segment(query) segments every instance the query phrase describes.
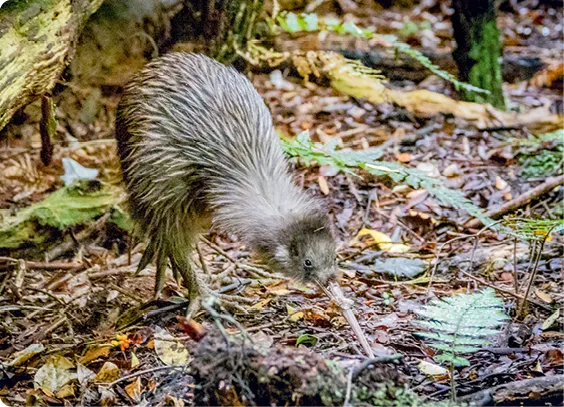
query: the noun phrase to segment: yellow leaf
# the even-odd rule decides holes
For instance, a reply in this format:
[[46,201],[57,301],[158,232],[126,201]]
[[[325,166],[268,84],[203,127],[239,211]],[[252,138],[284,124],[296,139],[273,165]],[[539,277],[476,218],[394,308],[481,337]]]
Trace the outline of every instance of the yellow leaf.
[[162,328],[156,327],[154,343],[155,350],[161,361],[167,365],[186,365],[189,361],[189,353],[185,346]]
[[83,356],[79,360],[79,364],[86,365],[100,358],[104,358],[108,356],[111,349],[111,345],[93,345],[88,348]]
[[109,383],[114,381],[118,379],[120,374],[118,366],[111,362],[105,362],[103,366],[95,376],[94,381],[100,383]]
[[303,318],[304,317],[304,313],[300,311],[299,311],[295,308],[288,305],[286,305],[287,312],[289,316],[289,318],[292,322],[296,322]]
[[318,178],[318,183],[321,191],[324,195],[328,195],[330,191],[329,188],[329,186],[325,177],[321,175]]
[[135,353],[132,350],[131,355],[131,368],[133,368],[139,365],[140,362],[139,361]]
[[435,377],[436,379],[448,377],[448,370],[438,365],[428,362],[421,360],[417,366],[421,372],[427,375]]
[[393,243],[390,237],[384,233],[366,228],[362,228],[359,232],[355,238],[351,241],[350,245],[352,246],[359,243],[360,237],[368,235],[372,238],[370,242],[378,245],[380,249],[392,253],[402,253],[406,252],[410,250],[409,246],[403,244],[397,243]]
[[272,299],[268,298],[263,300],[262,300],[252,306],[247,309],[250,311],[259,311],[263,309],[271,300]]
[[18,366],[22,365],[39,353],[43,352],[45,348],[42,344],[32,344],[20,351],[13,354],[13,358],[9,365],[10,366]]

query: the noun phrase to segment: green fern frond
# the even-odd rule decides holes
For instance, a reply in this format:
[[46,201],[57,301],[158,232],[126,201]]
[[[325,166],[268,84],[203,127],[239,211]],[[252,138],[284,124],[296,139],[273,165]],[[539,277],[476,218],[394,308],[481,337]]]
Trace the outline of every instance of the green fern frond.
[[298,14],[283,11],[275,16],[275,21],[281,30],[291,33],[319,31],[331,31],[338,34],[349,35],[360,38],[365,38],[370,39],[374,38],[394,48],[396,52],[400,52],[410,56],[439,77],[452,83],[457,90],[463,90],[471,92],[488,94],[488,91],[464,82],[459,81],[455,76],[441,69],[428,58],[419,51],[414,49],[409,45],[398,40],[396,36],[390,35],[382,35],[376,34],[374,30],[358,27],[354,22],[346,22],[340,19],[328,17],[321,18],[314,14],[302,13]]
[[436,358],[439,360],[448,361],[456,365],[467,365],[468,361],[463,357],[457,355],[461,354],[474,353],[480,349],[479,345],[486,345],[491,342],[486,338],[499,333],[498,327],[508,318],[503,312],[503,300],[495,295],[495,291],[490,288],[470,294],[463,294],[445,298],[433,300],[423,308],[414,312],[422,319],[414,322],[419,326],[428,330],[415,334],[430,341],[429,346],[444,352]]
[[405,167],[396,163],[378,161],[383,155],[383,149],[375,148],[359,151],[352,151],[336,150],[336,141],[324,145],[312,142],[307,132],[303,132],[291,141],[282,137],[283,146],[288,156],[301,158],[307,164],[314,163],[320,165],[327,165],[348,173],[353,173],[357,168],[361,168],[375,176],[386,176],[399,183],[404,183],[416,189],[423,188],[443,203],[458,209],[464,210],[473,216],[481,220],[484,225],[494,225],[494,221],[485,215],[482,210],[465,197],[460,191],[452,190],[446,187],[441,180],[429,176],[419,170]]
[[527,241],[535,241],[550,240],[551,236],[556,233],[562,233],[564,230],[564,219],[538,219],[516,218],[504,220],[504,225],[507,226],[508,233],[520,239]]
[[564,130],[557,131],[543,134],[537,137],[531,136],[526,139],[515,139],[511,140],[512,144],[519,149],[517,155],[520,163],[523,168],[522,174],[526,177],[550,176],[562,172],[562,162],[564,151]]

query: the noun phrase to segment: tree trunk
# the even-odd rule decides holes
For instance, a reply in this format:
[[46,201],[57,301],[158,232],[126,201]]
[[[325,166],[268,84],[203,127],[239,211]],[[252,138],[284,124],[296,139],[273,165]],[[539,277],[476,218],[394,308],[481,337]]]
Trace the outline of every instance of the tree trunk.
[[502,73],[500,63],[501,52],[500,34],[496,24],[496,0],[453,0],[452,4],[455,11],[452,17],[454,36],[458,46],[452,55],[458,65],[460,80],[464,81],[489,91],[491,94],[483,94],[464,92],[463,96],[468,100],[476,102],[489,103],[498,108],[504,108],[505,104],[502,91]]
[[264,0],[184,0],[185,6],[172,21],[173,37],[175,41],[188,41],[203,44],[194,51],[203,52],[221,62],[227,64],[233,63],[238,57],[237,50],[245,51],[247,43],[253,36],[256,22],[264,4]]
[[32,1],[14,0],[6,2],[0,10],[0,130],[9,122],[14,113],[37,98],[50,93],[60,75],[72,57],[78,36],[86,20],[101,4],[104,0],[42,0]]

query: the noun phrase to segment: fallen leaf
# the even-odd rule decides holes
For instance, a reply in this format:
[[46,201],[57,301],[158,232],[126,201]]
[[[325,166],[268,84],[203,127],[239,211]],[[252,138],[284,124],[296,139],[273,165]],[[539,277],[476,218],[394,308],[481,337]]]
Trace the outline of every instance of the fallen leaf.
[[556,322],[560,315],[560,311],[558,308],[554,313],[549,316],[543,323],[541,327],[541,328],[543,331],[548,329]]
[[495,185],[498,190],[503,190],[507,188],[508,187],[508,183],[501,178],[500,176],[496,176],[496,180]]
[[105,362],[101,369],[99,370],[94,379],[95,382],[100,383],[110,383],[118,379],[120,375],[120,372],[118,366],[111,362]]
[[548,367],[555,366],[562,366],[563,362],[563,354],[562,350],[558,349],[549,349],[543,356],[543,361],[544,365]]
[[399,162],[404,163],[408,163],[412,161],[412,157],[411,154],[407,153],[400,153],[397,158]]
[[20,351],[15,353],[12,360],[8,365],[16,367],[22,365],[32,358],[36,355],[44,351],[44,345],[40,344],[32,344]]
[[432,376],[437,380],[441,380],[449,376],[448,370],[441,366],[428,362],[421,360],[417,366],[421,372],[427,375]]
[[321,175],[319,175],[318,178],[318,183],[321,191],[324,195],[328,195],[330,191],[329,188],[329,186],[325,177]]
[[131,368],[133,368],[139,365],[139,360],[135,353],[132,350],[131,355]]
[[315,336],[310,334],[302,334],[297,338],[296,342],[296,346],[298,346],[301,344],[305,345],[312,346],[312,347],[316,345],[319,339]]
[[[38,369],[34,377],[34,389],[40,389],[49,396],[56,396],[59,391],[66,385],[77,378],[77,374],[71,371],[74,366],[72,361],[65,357],[57,355],[49,357],[44,365]],[[67,391],[63,391],[63,396],[69,395]]]
[[461,173],[461,171],[459,167],[456,163],[455,163],[448,165],[443,171],[443,175],[446,177],[450,177],[448,178],[459,176]]
[[142,388],[141,381],[140,377],[137,377],[133,382],[125,386],[125,390],[128,395],[133,401],[137,403],[141,400]]
[[427,270],[428,263],[420,259],[399,258],[389,258],[382,261],[376,260],[371,268],[373,272],[380,273],[384,273],[399,277],[413,278]]
[[304,317],[304,313],[291,306],[287,304],[286,307],[287,312],[289,316],[289,318],[292,322],[296,322],[303,318]]
[[355,238],[350,242],[350,246],[354,246],[360,241],[360,237],[368,235],[372,238],[372,241],[368,243],[373,243],[378,245],[380,249],[392,253],[401,253],[406,252],[410,250],[409,246],[399,243],[394,243],[389,236],[384,233],[366,228],[362,228],[359,232]]
[[81,364],[86,365],[100,358],[106,358],[109,354],[112,347],[111,345],[95,345],[88,347],[84,355],[77,361]]
[[260,301],[248,308],[248,311],[259,311],[263,309],[271,300],[271,298],[268,298]]
[[534,290],[536,296],[543,301],[549,304],[553,302],[554,300],[549,294],[545,292],[540,290],[541,289],[536,288],[535,291]]
[[77,378],[80,384],[84,385],[89,381],[95,377],[96,375],[94,372],[83,365],[79,363],[77,365]]
[[155,330],[154,341],[155,351],[163,363],[170,366],[173,365],[186,365],[189,361],[189,353],[184,345],[165,330],[157,326]]

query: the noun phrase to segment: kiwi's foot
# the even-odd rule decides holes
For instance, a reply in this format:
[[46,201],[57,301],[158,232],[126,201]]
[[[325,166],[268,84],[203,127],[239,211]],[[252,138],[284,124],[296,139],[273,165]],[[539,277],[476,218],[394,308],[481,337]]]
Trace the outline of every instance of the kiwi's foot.
[[207,300],[211,299],[218,302],[222,306],[228,309],[246,314],[247,310],[241,305],[246,304],[254,304],[258,299],[243,296],[222,294],[210,289],[206,284],[200,281],[199,286],[200,294],[195,298],[190,298],[190,304],[187,311],[187,317],[191,316],[201,308],[202,300]]

